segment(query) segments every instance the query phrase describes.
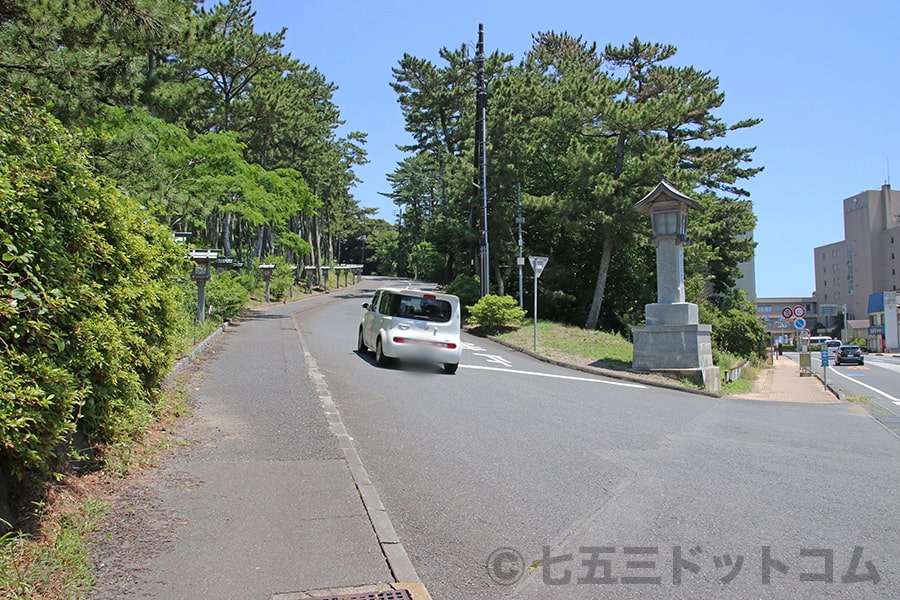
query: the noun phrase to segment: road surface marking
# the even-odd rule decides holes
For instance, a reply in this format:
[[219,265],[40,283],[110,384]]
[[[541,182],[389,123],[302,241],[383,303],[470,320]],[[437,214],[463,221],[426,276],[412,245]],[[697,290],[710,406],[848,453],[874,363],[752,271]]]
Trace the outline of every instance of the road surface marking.
[[500,364],[506,367],[511,367],[512,363],[506,359],[498,355],[491,355],[483,353],[472,353],[476,356],[481,356],[486,358],[488,363]]
[[605,384],[619,386],[646,389],[647,386],[639,384],[605,380],[583,377],[571,376],[518,370],[512,369],[493,367],[460,364],[459,367],[464,368],[482,370],[498,371],[507,373],[529,375],[552,378]]
[[898,405],[900,405],[900,399],[897,398],[881,390],[856,379],[854,379],[849,376],[839,372],[835,369],[833,369],[834,374],[835,374],[855,382],[857,384],[862,386],[883,396]]
[[475,351],[482,352],[486,351],[486,349],[469,342],[462,342],[462,348],[468,350],[475,352]]

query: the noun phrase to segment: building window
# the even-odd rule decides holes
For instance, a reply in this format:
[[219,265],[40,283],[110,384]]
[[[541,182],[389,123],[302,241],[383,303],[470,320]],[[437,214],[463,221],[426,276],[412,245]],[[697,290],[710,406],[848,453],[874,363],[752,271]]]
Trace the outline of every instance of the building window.
[[846,250],[847,250],[846,255],[847,266],[848,276],[848,291],[851,295],[854,291],[855,287],[853,277],[853,257],[852,248],[848,243]]

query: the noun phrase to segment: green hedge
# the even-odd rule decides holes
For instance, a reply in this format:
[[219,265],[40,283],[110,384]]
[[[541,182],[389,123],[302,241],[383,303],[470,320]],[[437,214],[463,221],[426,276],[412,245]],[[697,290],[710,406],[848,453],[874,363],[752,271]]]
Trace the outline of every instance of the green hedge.
[[54,464],[54,448],[78,427],[93,441],[111,441],[127,435],[146,418],[152,399],[150,392],[170,367],[182,302],[175,280],[185,274],[184,256],[167,229],[158,224],[147,208],[122,195],[111,182],[96,178],[83,151],[85,144],[41,109],[9,91],[0,91],[0,386],[0,469],[21,478],[29,471],[49,471]]

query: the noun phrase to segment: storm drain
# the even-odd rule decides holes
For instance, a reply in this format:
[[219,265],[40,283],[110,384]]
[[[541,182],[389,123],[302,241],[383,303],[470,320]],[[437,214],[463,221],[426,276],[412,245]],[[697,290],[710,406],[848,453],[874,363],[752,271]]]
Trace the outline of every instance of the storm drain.
[[365,593],[331,596],[323,596],[311,598],[307,600],[411,600],[407,590],[400,589],[381,592]]

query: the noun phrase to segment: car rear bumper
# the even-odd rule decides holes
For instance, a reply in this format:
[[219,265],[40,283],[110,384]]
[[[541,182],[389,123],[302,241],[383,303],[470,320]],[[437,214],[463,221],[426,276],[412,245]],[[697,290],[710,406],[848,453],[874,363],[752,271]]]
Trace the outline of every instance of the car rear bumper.
[[389,336],[383,343],[382,350],[386,356],[402,360],[438,364],[456,364],[460,362],[462,349],[459,341],[447,340],[442,340],[438,338],[416,338],[409,336],[407,331]]

